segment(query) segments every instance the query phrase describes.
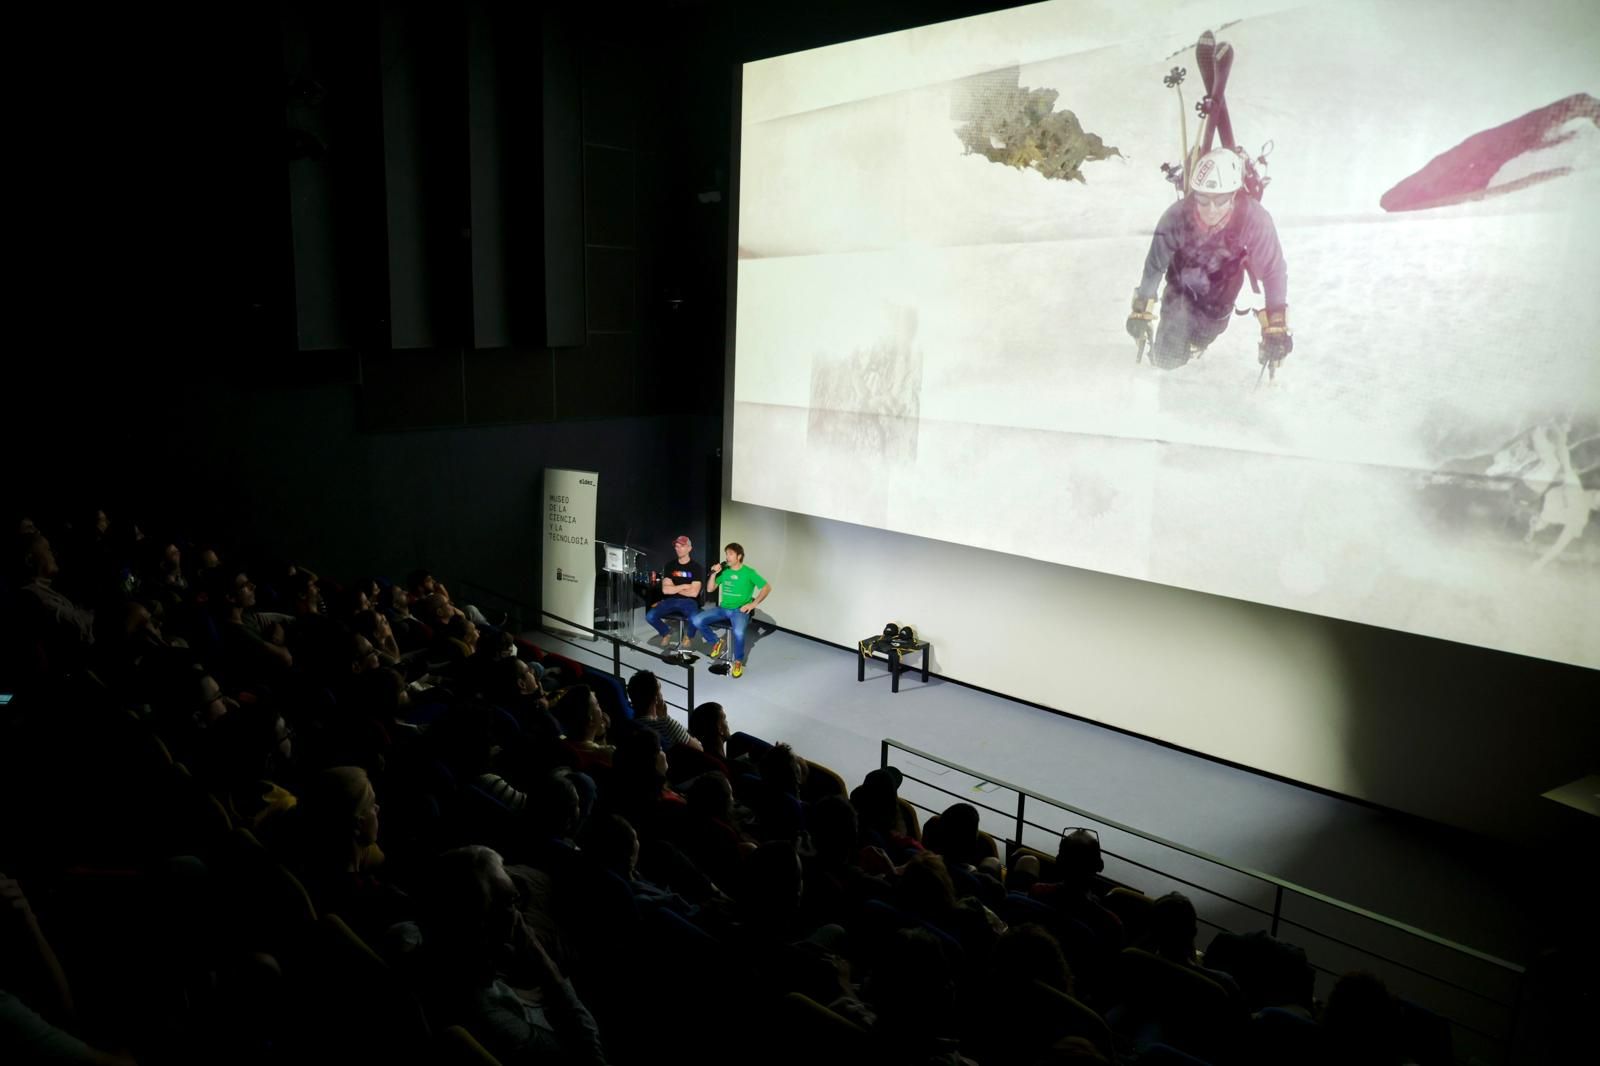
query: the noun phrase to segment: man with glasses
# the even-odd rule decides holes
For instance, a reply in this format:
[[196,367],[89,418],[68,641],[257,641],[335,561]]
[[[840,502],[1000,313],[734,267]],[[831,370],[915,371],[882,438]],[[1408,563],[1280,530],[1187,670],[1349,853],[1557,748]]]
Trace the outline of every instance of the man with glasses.
[[[1185,197],[1167,209],[1156,226],[1126,329],[1141,345],[1148,344],[1151,364],[1163,369],[1176,369],[1199,355],[1226,329],[1247,270],[1263,286],[1266,308],[1256,313],[1263,329],[1257,361],[1275,369],[1294,347],[1286,318],[1287,272],[1272,217],[1244,188],[1244,160],[1236,150],[1221,147],[1202,156],[1192,168]],[[1157,288],[1164,274],[1166,279],[1158,326],[1154,326]]]
[[293,666],[293,656],[284,642],[281,625],[266,637],[246,624],[246,615],[257,607],[256,585],[246,572],[238,572],[233,577],[219,576],[209,581],[208,602],[216,617],[224,677],[229,691],[247,690],[276,677]]

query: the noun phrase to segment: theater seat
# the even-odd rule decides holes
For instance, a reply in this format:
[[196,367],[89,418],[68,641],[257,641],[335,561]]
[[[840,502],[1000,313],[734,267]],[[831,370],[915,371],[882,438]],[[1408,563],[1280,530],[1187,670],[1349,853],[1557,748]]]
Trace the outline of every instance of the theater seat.
[[753,1050],[750,1060],[794,1066],[820,1066],[824,1064],[851,1064],[872,1061],[870,1033],[852,1021],[801,993],[789,992],[782,996],[775,1009],[775,1025],[769,1028],[766,1044]]
[[390,968],[337,914],[323,914],[303,946],[286,968],[301,991],[307,1032],[316,1034],[310,1047],[321,1061],[424,1062],[427,1058],[432,1037],[419,1004]]
[[993,1003],[992,1017],[1007,1019],[987,1043],[999,1062],[1028,1062],[1043,1054],[1057,1041],[1070,1037],[1079,1037],[1088,1041],[1110,1062],[1117,1062],[1112,1030],[1098,1013],[1072,996],[1041,981],[1035,980],[1015,989],[1007,1003]]
[[832,796],[847,797],[849,790],[843,777],[830,768],[814,761],[806,759],[807,773],[806,779],[802,784],[800,798],[808,803]]
[[584,683],[590,687],[601,707],[614,723],[633,721],[634,713],[622,684],[614,675],[595,669],[587,672],[584,677]]
[[1222,986],[1192,967],[1184,966],[1138,948],[1126,948],[1117,959],[1117,1005],[1107,1014],[1116,1020],[1116,1030],[1134,1039],[1140,1047],[1162,1042],[1204,1059],[1228,1059],[1240,1036],[1245,1017],[1241,1009],[1237,1009]]
[[500,1066],[500,1061],[486,1049],[465,1029],[458,1025],[452,1025],[441,1031],[433,1041],[434,1051],[433,1061],[442,1066]]
[[307,891],[297,878],[265,849],[250,830],[238,826],[228,834],[218,860],[219,871],[233,905],[232,933],[239,948],[280,956],[299,947],[317,918],[316,909]]

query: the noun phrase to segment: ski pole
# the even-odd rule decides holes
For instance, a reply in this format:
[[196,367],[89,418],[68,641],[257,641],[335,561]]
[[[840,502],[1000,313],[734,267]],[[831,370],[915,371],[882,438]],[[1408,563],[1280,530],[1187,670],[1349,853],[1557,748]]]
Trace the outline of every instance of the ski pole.
[[1188,189],[1190,162],[1187,141],[1187,113],[1183,101],[1181,86],[1187,72],[1185,68],[1175,66],[1164,79],[1164,83],[1176,92],[1180,115],[1180,133],[1182,152],[1183,185],[1180,191],[1180,198]]

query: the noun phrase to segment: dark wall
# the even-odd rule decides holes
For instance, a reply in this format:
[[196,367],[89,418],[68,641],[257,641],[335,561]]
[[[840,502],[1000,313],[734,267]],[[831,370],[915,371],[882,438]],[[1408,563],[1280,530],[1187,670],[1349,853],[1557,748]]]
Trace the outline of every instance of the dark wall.
[[44,113],[27,116],[45,166],[20,169],[29,187],[20,227],[33,266],[15,296],[25,315],[23,355],[6,373],[12,411],[0,433],[18,462],[3,481],[8,508],[59,521],[95,507],[249,550],[279,551],[333,574],[397,573],[418,564],[531,604],[537,601],[540,478],[547,464],[600,471],[599,535],[664,553],[678,532],[709,542],[716,511],[726,218],[720,202],[702,203],[680,130],[706,121],[677,102],[695,83],[662,73],[639,25],[586,23],[576,12],[512,4],[243,4],[203,21],[77,25],[38,19],[33,74],[47,89]]
[[[530,606],[538,603],[543,466],[593,469],[601,474],[597,535],[638,544],[662,559],[678,532],[705,543],[717,489],[696,457],[714,449],[720,430],[717,419],[647,416],[401,432],[360,431],[360,387],[335,385],[271,388],[218,381],[178,383],[164,388],[158,401],[142,387],[73,395],[77,414],[67,432],[90,447],[73,460],[48,444],[63,427],[31,419],[31,447],[40,462],[16,473],[5,495],[19,508],[58,522],[102,506],[119,522],[137,521],[150,534],[222,542],[246,557],[279,554],[345,578],[371,573],[398,577],[417,565]],[[40,392],[51,403],[61,393]]]
[[315,4],[231,4],[204,14],[25,12],[13,24],[26,49],[16,75],[39,99],[15,117],[17,283],[3,439],[13,461],[2,490],[12,509],[57,517],[103,505],[117,517],[169,518],[193,535],[281,550],[337,575],[420,564],[531,601],[536,594],[539,477],[546,464],[598,469],[602,477],[598,535],[656,548],[680,531],[705,544],[715,539],[726,303],[732,71],[739,61],[1008,5],[822,2],[802,18],[773,6],[682,0],[608,8],[492,2]]

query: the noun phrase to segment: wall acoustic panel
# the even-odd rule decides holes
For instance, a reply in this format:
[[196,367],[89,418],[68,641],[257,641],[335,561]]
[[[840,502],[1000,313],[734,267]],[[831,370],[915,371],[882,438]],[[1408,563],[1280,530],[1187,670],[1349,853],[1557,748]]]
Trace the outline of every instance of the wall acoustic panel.
[[382,120],[388,218],[391,343],[394,348],[452,347],[469,342],[471,325],[470,208],[468,189],[466,19],[458,9],[396,6],[385,8],[381,16]]
[[575,30],[561,12],[546,6],[542,24],[542,149],[546,344],[553,348],[572,348],[585,344],[582,117],[580,79]]

